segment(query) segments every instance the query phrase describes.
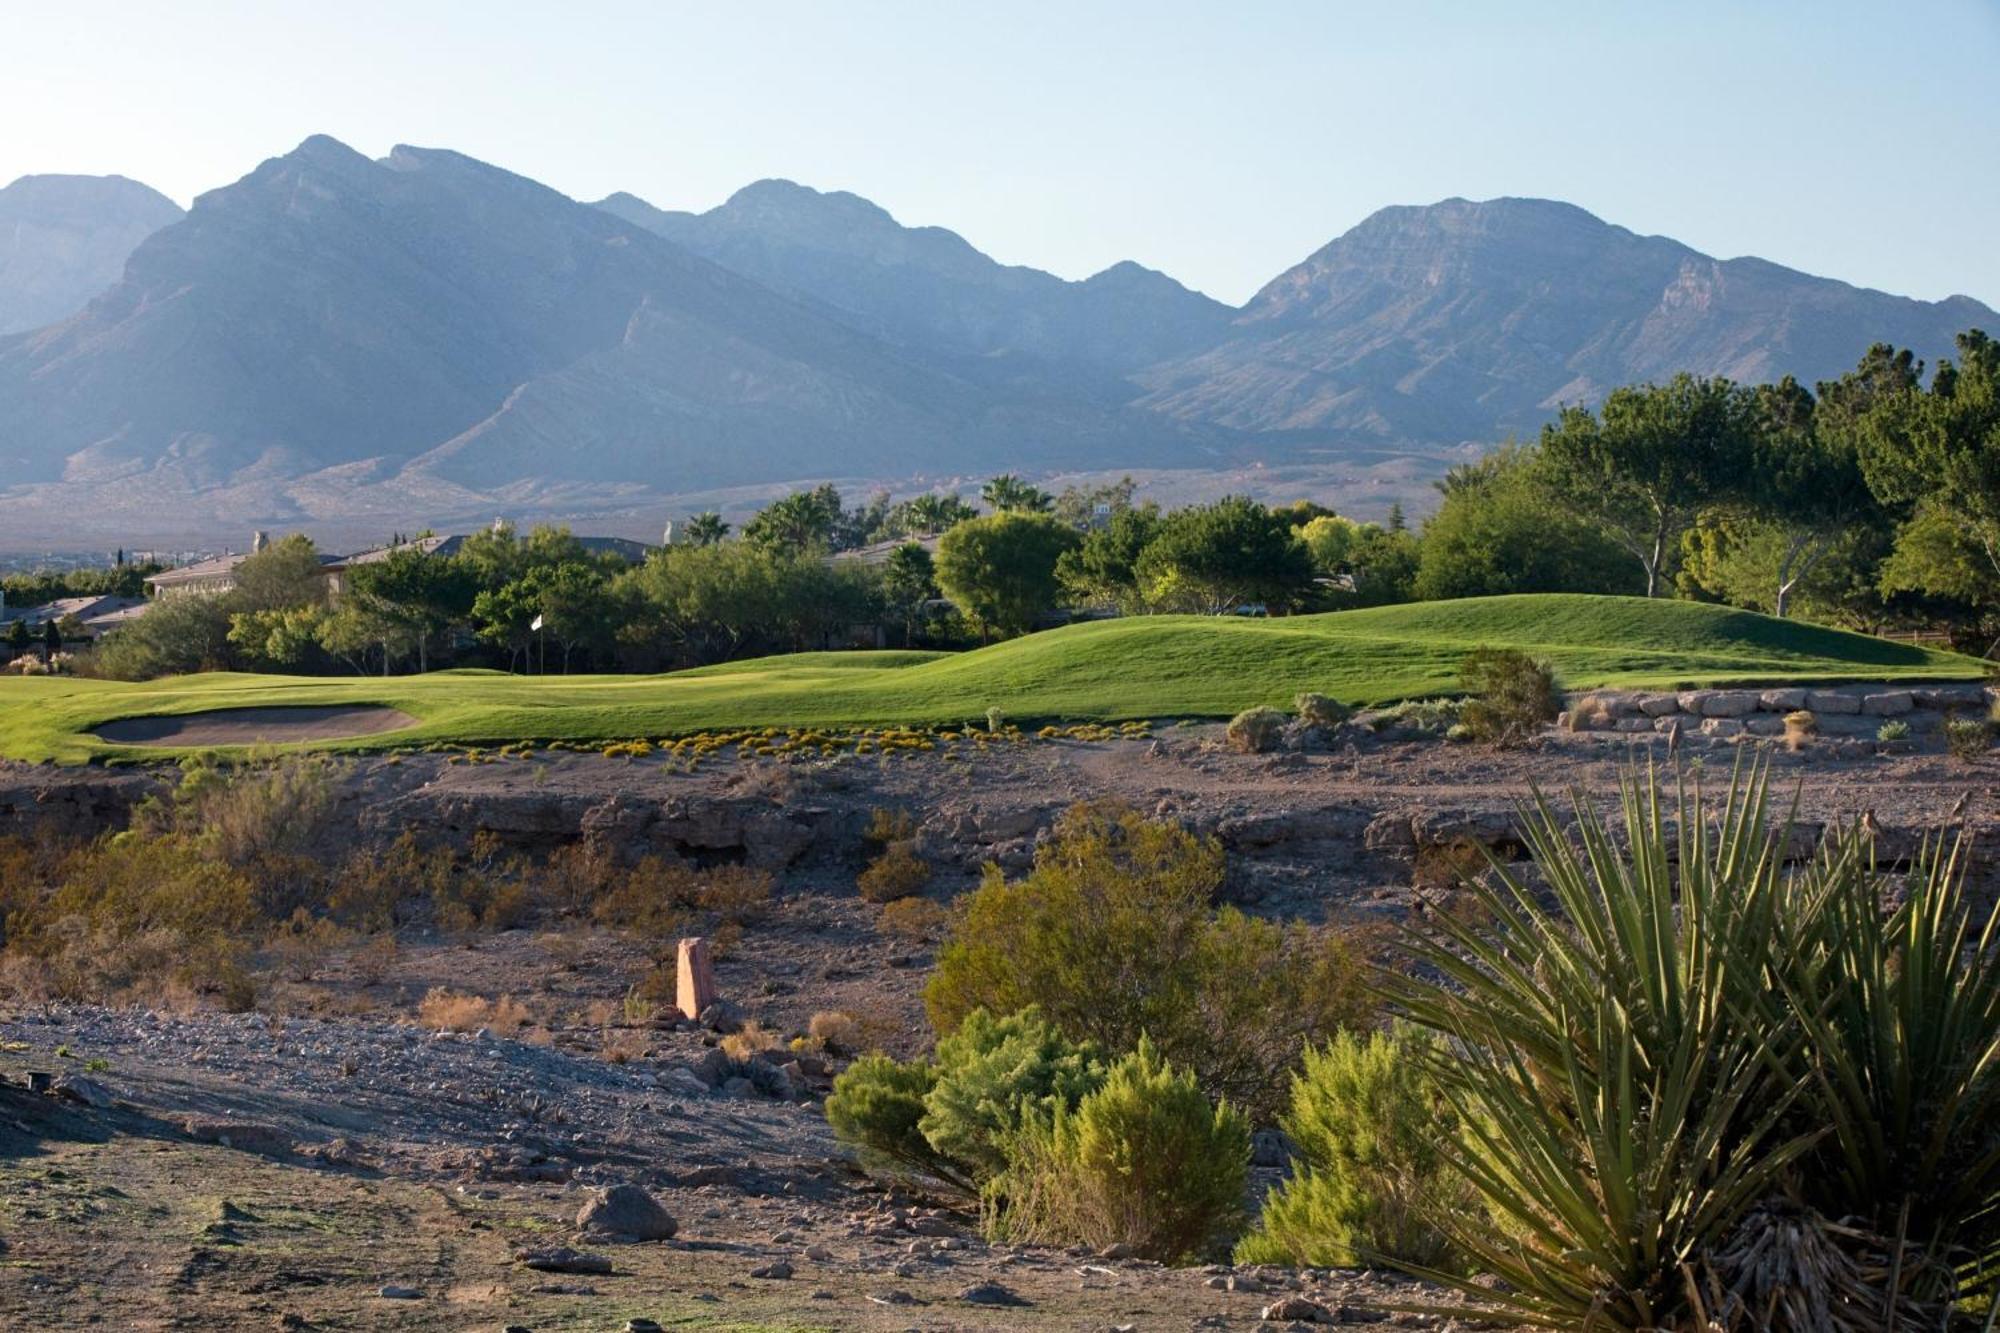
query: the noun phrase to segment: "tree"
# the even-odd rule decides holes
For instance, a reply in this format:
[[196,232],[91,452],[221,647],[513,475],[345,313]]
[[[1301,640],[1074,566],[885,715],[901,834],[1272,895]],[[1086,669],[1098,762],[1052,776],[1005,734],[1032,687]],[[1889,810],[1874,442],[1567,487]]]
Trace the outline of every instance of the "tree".
[[[1916,386],[1915,376],[1876,392],[1857,420],[1862,466],[1870,485],[1884,501],[1911,506],[1921,545],[1934,555],[1944,550],[1943,528],[1955,534],[1958,544],[1981,564],[1986,580],[2000,579],[2000,344],[1978,329],[1957,336],[1958,361],[1941,360],[1927,389]],[[1913,558],[1905,562],[1907,578],[1925,580],[1924,568],[1936,570],[1940,582],[1914,585],[1944,593],[1951,561]],[[1886,348],[1872,349],[1862,371],[1881,366]],[[1890,360],[1889,376],[1908,365],[1907,356]]]
[[1185,508],[1167,515],[1137,561],[1135,574],[1148,605],[1219,614],[1253,602],[1285,609],[1311,587],[1313,574],[1306,548],[1286,518],[1243,496],[1230,496],[1208,505]]
[[774,502],[752,518],[743,531],[744,540],[777,551],[792,553],[815,551],[822,552],[832,549],[834,532],[842,517],[838,493],[829,486],[814,490],[794,492]]
[[930,493],[913,497],[900,507],[902,525],[907,535],[929,536],[941,533],[961,522],[977,516],[977,511],[955,494]]
[[1080,531],[1088,531],[1101,526],[1131,509],[1137,483],[1128,475],[1116,482],[1094,487],[1067,486],[1053,501],[1052,511],[1059,520]]
[[1107,523],[1090,530],[1077,548],[1064,553],[1058,563],[1058,575],[1067,596],[1076,603],[1113,607],[1131,614],[1146,609],[1137,572],[1139,557],[1158,534],[1161,520],[1157,505],[1150,503],[1115,512]]
[[1049,511],[1053,502],[1048,493],[1025,482],[1013,474],[1002,474],[992,478],[982,487],[981,498],[995,513],[1014,512],[1040,513]]
[[914,641],[916,623],[923,605],[936,596],[935,563],[929,551],[919,543],[909,542],[892,549],[883,568],[882,588],[885,604],[891,613],[900,617],[904,626],[904,642],[906,646]]
[[234,587],[228,595],[231,611],[251,612],[270,611],[325,602],[328,592],[323,560],[314,543],[302,534],[290,534],[241,561],[233,571]]
[[1553,484],[1578,513],[1597,523],[1644,569],[1647,597],[1661,595],[1662,575],[1684,529],[1702,507],[1739,498],[1753,467],[1754,417],[1751,395],[1724,379],[1707,379],[1681,374],[1665,385],[1625,386],[1612,391],[1597,414],[1580,407],[1563,408],[1558,421],[1544,428],[1540,447]]
[[731,529],[731,525],[724,521],[716,511],[705,511],[690,518],[684,526],[683,533],[687,545],[698,547],[712,546],[724,540]]
[[17,617],[8,623],[7,644],[13,655],[17,656],[29,649],[32,644],[32,638],[25,617]]
[[138,680],[231,666],[230,614],[224,598],[188,594],[162,597],[151,606],[146,615],[106,637],[93,654],[97,669],[113,679]]
[[54,657],[60,652],[63,645],[63,635],[56,619],[52,618],[44,621],[43,640],[45,662],[53,662]]
[[1506,445],[1475,464],[1457,466],[1438,486],[1443,501],[1425,525],[1411,593],[1421,601],[1519,593],[1566,592],[1634,594],[1645,585],[1622,549],[1598,527],[1579,518],[1543,484],[1535,450]]
[[1038,617],[1055,606],[1061,590],[1055,571],[1062,554],[1078,546],[1078,534],[1048,515],[1007,511],[961,523],[947,531],[941,541],[936,563],[936,580],[949,598],[984,631],[1027,632]]
[[347,572],[348,587],[344,602],[366,613],[375,623],[385,644],[394,641],[416,651],[419,672],[427,671],[430,640],[471,610],[476,593],[468,571],[453,560],[438,559],[412,543],[392,549],[382,560],[351,566]]

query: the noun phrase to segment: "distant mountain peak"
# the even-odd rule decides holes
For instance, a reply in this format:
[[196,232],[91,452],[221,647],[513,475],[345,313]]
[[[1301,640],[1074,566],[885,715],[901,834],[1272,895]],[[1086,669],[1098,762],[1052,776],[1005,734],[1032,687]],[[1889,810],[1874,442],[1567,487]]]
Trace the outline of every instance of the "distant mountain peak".
[[74,314],[120,278],[128,256],[146,236],[181,219],[181,207],[152,188],[125,176],[25,175],[0,190],[0,335],[37,328]]

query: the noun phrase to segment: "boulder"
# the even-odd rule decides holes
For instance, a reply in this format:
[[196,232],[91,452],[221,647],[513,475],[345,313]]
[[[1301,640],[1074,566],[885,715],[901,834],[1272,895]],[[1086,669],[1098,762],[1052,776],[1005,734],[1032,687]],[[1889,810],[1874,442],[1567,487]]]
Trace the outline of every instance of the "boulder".
[[1808,690],[1801,688],[1780,688],[1765,690],[1759,696],[1759,706],[1763,711],[1785,713],[1807,708]]
[[1913,693],[1908,690],[1893,690],[1864,695],[1862,702],[1862,711],[1867,715],[1885,717],[1902,715],[1913,711],[1915,704]]
[[1259,1316],[1264,1322],[1325,1323],[1335,1322],[1333,1315],[1327,1308],[1302,1297],[1293,1296],[1282,1299],[1264,1307]]
[[53,1080],[50,1091],[54,1096],[95,1109],[108,1109],[114,1104],[114,1097],[104,1085],[81,1075],[71,1074],[61,1074]]
[[1831,690],[1810,690],[1808,694],[1807,707],[1817,714],[1858,714],[1861,710],[1861,697],[1853,693]]
[[183,1121],[183,1130],[190,1138],[257,1155],[281,1159],[293,1155],[296,1143],[290,1134],[273,1125],[224,1117],[190,1116]]
[[1758,710],[1760,695],[1750,691],[1718,691],[1707,696],[1702,702],[1700,713],[1704,718],[1740,718]]
[[1645,695],[1638,699],[1637,706],[1640,712],[1647,716],[1656,718],[1680,712],[1679,698],[1672,694]]
[[583,1206],[577,1217],[577,1226],[585,1231],[630,1237],[643,1241],[671,1239],[677,1232],[677,1222],[649,1193],[636,1185],[620,1184],[600,1191]]
[[1730,737],[1743,734],[1745,729],[1744,724],[1741,720],[1731,717],[1710,717],[1704,719],[1700,728],[1703,734],[1715,737]]

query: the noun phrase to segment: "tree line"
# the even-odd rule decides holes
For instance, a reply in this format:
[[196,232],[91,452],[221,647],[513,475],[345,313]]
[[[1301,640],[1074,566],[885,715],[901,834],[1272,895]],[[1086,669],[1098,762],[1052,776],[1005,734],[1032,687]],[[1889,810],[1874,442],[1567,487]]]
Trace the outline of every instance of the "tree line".
[[[984,512],[954,495],[874,496],[851,508],[832,485],[783,495],[735,530],[716,513],[696,515],[640,566],[590,550],[564,529],[499,527],[467,538],[449,559],[409,545],[345,570],[336,596],[311,542],[295,534],[242,563],[226,596],[169,598],[99,648],[99,670],[130,677],[219,667],[314,672],[425,671],[443,660],[525,670],[660,670],[770,653],[847,646],[855,626],[883,626],[900,645],[958,647],[1092,613],[1282,614],[1506,593],[1561,591],[1697,598],[1865,629],[1938,628],[1960,646],[1987,652],[2000,628],[2000,344],[1973,330],[1929,373],[1909,352],[1878,344],[1845,376],[1808,388],[1791,378],[1755,387],[1688,375],[1613,390],[1597,408],[1565,407],[1533,442],[1513,442],[1441,479],[1439,509],[1415,531],[1394,510],[1383,523],[1360,522],[1308,501],[1273,507],[1239,495],[1173,510],[1135,501],[1132,480],[1053,493],[1006,474],[983,486]],[[866,546],[871,558],[836,558]]]

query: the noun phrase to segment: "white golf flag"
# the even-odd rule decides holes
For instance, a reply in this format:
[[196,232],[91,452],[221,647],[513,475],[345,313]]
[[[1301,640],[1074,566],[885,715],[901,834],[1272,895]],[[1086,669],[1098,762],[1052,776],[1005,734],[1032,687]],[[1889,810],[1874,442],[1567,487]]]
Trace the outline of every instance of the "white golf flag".
[[544,621],[544,617],[538,614],[532,622],[530,627],[531,631],[537,632],[542,629]]

